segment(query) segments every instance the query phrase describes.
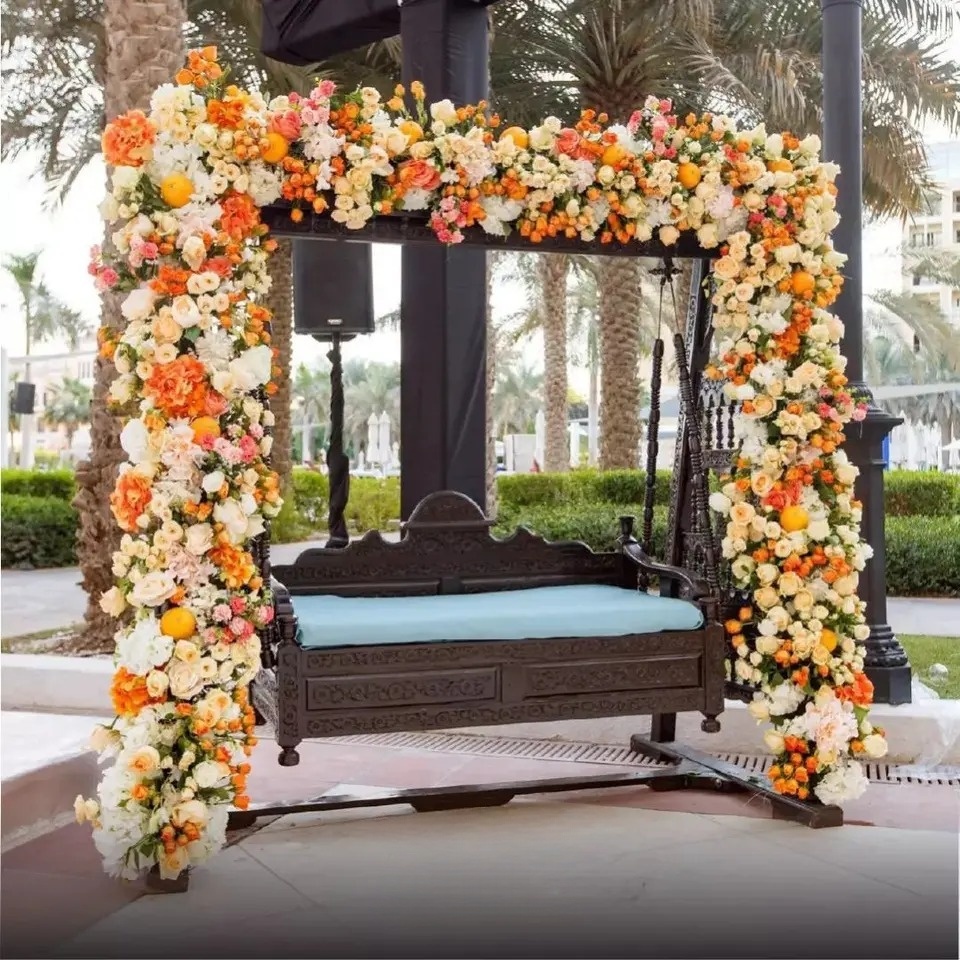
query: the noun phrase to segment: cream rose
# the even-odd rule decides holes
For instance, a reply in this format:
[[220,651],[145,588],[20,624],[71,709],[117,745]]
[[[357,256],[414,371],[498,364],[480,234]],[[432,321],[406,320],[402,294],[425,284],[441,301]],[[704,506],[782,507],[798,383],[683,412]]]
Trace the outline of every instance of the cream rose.
[[210,524],[204,523],[201,523],[192,525],[186,529],[185,544],[187,550],[191,553],[197,556],[201,556],[211,549],[213,545],[213,530]]
[[130,594],[131,599],[137,606],[158,606],[167,600],[176,592],[177,586],[172,576],[164,570],[148,572],[135,584]]
[[240,503],[231,498],[215,504],[213,515],[215,521],[224,525],[225,531],[233,544],[240,544],[245,540],[248,527],[248,518]]
[[445,99],[431,104],[430,109],[431,116],[434,121],[438,121],[448,126],[454,125],[458,122],[458,118],[456,108],[450,99]]
[[744,501],[731,506],[730,513],[731,520],[737,524],[745,526],[751,522],[754,517],[756,512],[754,507],[749,503]]
[[778,583],[778,587],[781,595],[789,597],[795,595],[801,588],[802,582],[799,576],[791,570],[781,574]]
[[871,734],[863,738],[862,742],[866,755],[872,759],[879,759],[886,755],[888,751],[888,744],[884,737],[878,734]]
[[191,664],[195,664],[199,662],[200,658],[200,651],[198,646],[190,640],[183,639],[176,642],[174,649],[174,656],[179,660]]
[[766,610],[778,605],[779,597],[776,590],[768,586],[761,588],[754,593],[754,597],[759,606]]
[[807,614],[812,608],[814,604],[814,598],[810,591],[805,589],[801,589],[795,595],[792,601],[794,608],[798,613]]
[[171,315],[175,322],[182,328],[189,328],[198,325],[202,315],[193,297],[187,294],[183,294],[174,298],[171,305]]
[[190,663],[180,660],[175,660],[167,667],[167,674],[169,681],[170,692],[177,699],[190,699],[200,693],[204,685],[204,680],[198,664]]
[[126,598],[116,585],[104,593],[99,600],[99,606],[107,615],[118,618],[127,606]]
[[130,292],[121,305],[121,314],[129,321],[144,320],[151,316],[157,297],[153,290],[148,287],[142,287]]
[[157,749],[150,745],[144,745],[132,752],[126,759],[126,767],[133,774],[142,778],[151,777],[159,771],[161,758]]
[[773,480],[768,473],[760,471],[754,471],[751,475],[751,489],[755,495],[762,497],[769,493],[773,486]]
[[160,670],[154,670],[147,674],[146,683],[147,691],[151,698],[160,698],[165,694],[169,686],[169,681],[166,673]]

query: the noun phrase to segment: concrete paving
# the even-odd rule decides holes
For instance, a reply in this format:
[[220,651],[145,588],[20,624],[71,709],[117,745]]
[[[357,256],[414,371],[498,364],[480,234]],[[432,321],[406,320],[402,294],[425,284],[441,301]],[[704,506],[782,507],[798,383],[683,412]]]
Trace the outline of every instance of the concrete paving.
[[[360,957],[727,958],[826,956],[886,958],[956,957],[958,876],[955,835],[854,826],[818,831],[776,821],[536,800],[496,809],[451,811],[434,814],[349,812],[281,818],[235,844],[193,875],[187,894],[139,898],[50,950],[48,956],[79,958],[202,956],[212,958]],[[7,932],[4,956],[33,956],[30,952],[11,953],[12,929]],[[43,907],[24,901],[23,907],[40,921]],[[20,902],[28,892],[16,886],[9,895]]]

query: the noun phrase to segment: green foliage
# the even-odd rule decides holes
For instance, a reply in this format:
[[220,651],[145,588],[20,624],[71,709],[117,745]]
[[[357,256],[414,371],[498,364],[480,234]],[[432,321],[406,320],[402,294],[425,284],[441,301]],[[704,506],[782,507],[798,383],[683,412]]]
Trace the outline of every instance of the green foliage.
[[312,470],[300,468],[293,468],[293,498],[287,493],[287,500],[292,500],[298,512],[305,522],[316,530],[326,526],[329,501],[329,481],[327,476]]
[[[500,514],[495,530],[496,536],[507,537],[521,525],[551,541],[582,541],[595,550],[614,550],[619,529],[619,517],[625,513],[622,504],[608,502],[557,506],[527,506]],[[657,507],[654,514],[653,549],[655,555],[662,556],[665,544],[667,524],[667,508]],[[635,533],[639,537],[639,522]]]
[[378,478],[370,477],[351,478],[349,500],[345,512],[346,520],[352,532],[361,533],[374,529],[385,530],[391,522],[400,519],[400,483],[397,477]]
[[887,593],[891,596],[960,596],[960,517],[894,517],[886,520],[886,559]]
[[[645,495],[646,473],[640,470],[620,470],[601,472],[590,469],[561,473],[521,474],[499,476],[497,481],[500,509],[509,513],[516,508],[536,505],[586,503],[612,503],[628,505],[641,505]],[[655,504],[666,507],[669,502],[671,471],[661,469],[656,473]]]
[[271,543],[291,543],[309,540],[316,531],[316,527],[306,521],[304,517],[297,509],[295,496],[288,495],[278,516],[271,521],[270,528]]
[[947,474],[930,471],[893,470],[885,472],[885,502],[887,517],[923,516],[928,517],[960,517],[960,474]]
[[3,534],[0,543],[0,566],[7,568],[29,569],[68,566],[76,565],[76,541],[78,526],[78,515],[69,503],[56,496],[30,496],[5,493],[0,504],[0,520]]
[[76,493],[74,472],[67,470],[53,470],[47,471],[11,468],[0,470],[0,487],[4,496],[52,497],[70,503]]

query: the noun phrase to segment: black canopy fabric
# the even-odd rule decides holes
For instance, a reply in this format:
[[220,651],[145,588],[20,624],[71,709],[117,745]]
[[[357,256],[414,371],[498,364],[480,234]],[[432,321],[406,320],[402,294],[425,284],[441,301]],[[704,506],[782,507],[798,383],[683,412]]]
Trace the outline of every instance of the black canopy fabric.
[[[370,44],[400,34],[400,0],[262,0],[262,50],[265,55],[279,61],[302,66],[316,63],[330,56]],[[487,7],[498,0],[452,0],[454,5]],[[409,8],[421,0],[403,0],[403,5]]]

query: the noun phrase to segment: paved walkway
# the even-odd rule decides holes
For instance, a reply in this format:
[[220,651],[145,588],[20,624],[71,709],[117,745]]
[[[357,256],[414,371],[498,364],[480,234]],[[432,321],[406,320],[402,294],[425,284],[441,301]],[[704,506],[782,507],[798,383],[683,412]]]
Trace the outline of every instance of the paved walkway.
[[[2,607],[0,611],[0,636],[7,638],[68,627],[82,620],[86,604],[86,596],[81,587],[78,567],[46,570],[26,571],[3,571],[0,580]],[[895,632],[960,638],[960,599],[888,598],[888,617]],[[322,541],[273,546],[271,553],[274,562],[280,564],[292,563],[303,549],[322,546]],[[387,534],[386,538],[395,538],[397,534]]]
[[144,897],[139,884],[121,885],[102,876],[86,827],[68,827],[3,856],[2,947],[3,957],[117,958],[121,957],[296,958],[697,958],[813,957],[884,958],[956,957],[958,876],[955,833],[862,826],[815,831],[789,823],[737,815],[656,810],[592,796],[576,800],[533,798],[498,808],[416,814],[403,807],[385,811],[347,811],[279,818],[254,832],[241,833],[212,863],[194,873],[186,894]]

